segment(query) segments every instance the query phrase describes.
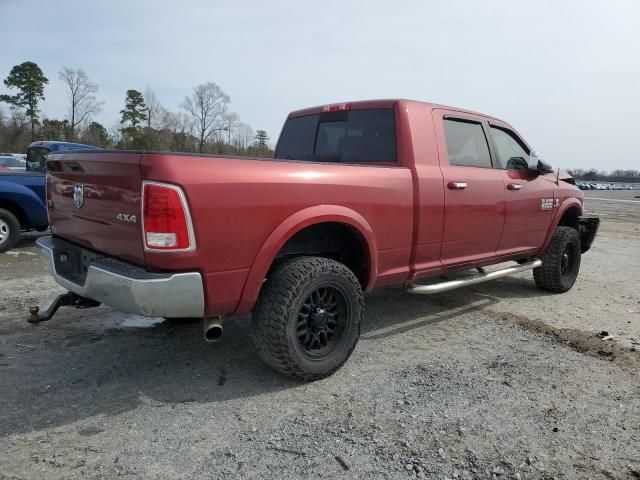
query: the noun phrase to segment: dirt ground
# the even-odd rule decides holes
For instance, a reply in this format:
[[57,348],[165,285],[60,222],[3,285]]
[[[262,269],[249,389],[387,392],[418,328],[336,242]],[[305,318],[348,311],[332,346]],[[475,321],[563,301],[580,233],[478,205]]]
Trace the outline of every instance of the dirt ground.
[[[332,378],[309,384],[295,383],[259,363],[248,336],[248,317],[226,320],[224,338],[214,345],[203,342],[200,323],[165,322],[122,314],[108,308],[62,311],[50,322],[33,327],[25,322],[28,305],[46,305],[60,289],[46,274],[29,237],[11,252],[0,257],[0,478],[333,478],[408,478],[615,479],[640,478],[640,201],[634,192],[586,192],[586,209],[602,217],[602,227],[592,250],[584,256],[578,283],[565,295],[550,295],[536,289],[530,273],[427,298],[408,295],[399,288],[386,288],[368,295],[363,337],[350,361]],[[613,338],[603,341],[601,331]]]

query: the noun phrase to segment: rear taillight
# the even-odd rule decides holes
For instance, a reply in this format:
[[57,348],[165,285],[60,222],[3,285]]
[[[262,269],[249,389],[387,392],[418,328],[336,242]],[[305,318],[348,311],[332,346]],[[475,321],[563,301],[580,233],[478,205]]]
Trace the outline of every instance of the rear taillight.
[[148,251],[190,251],[195,249],[195,240],[190,216],[185,196],[179,186],[154,182],[143,182],[142,193],[143,231],[144,248]]

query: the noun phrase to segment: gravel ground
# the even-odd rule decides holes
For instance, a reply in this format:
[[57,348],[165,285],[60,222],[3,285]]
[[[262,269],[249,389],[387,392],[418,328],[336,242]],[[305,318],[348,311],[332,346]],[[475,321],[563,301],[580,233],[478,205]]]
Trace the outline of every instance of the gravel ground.
[[[406,295],[400,288],[387,288],[368,295],[363,337],[351,360],[333,377],[307,385],[289,381],[258,362],[248,337],[248,317],[227,320],[224,339],[216,344],[203,343],[200,323],[168,322],[125,315],[105,307],[88,310],[62,310],[51,322],[32,327],[24,321],[27,306],[39,303],[44,306],[60,289],[47,277],[28,237],[11,255],[0,254],[0,442],[0,478],[308,478],[562,478],[581,479],[640,478],[640,200],[633,199],[635,192],[586,192],[588,211],[602,215],[603,224],[593,250],[583,257],[582,272],[574,289],[565,295],[548,295],[536,289],[530,273],[427,298]],[[604,341],[598,336],[604,329],[613,338]]]

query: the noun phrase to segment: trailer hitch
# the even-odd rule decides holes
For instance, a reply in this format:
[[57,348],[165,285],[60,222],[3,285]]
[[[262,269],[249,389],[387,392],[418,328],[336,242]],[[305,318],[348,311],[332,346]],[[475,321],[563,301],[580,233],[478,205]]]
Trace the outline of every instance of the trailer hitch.
[[72,292],[67,292],[67,293],[59,295],[46,310],[43,315],[39,315],[39,306],[34,306],[29,308],[30,315],[27,321],[30,323],[35,324],[50,320],[60,307],[65,306],[72,306],[75,308],[91,308],[99,306],[100,302],[87,298],[83,297]]

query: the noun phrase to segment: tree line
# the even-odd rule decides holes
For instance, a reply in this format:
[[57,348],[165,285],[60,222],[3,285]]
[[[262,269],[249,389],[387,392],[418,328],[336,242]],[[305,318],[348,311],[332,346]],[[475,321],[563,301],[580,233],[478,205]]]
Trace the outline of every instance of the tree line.
[[575,179],[585,181],[599,181],[610,182],[633,183],[640,183],[640,170],[628,170],[618,169],[610,172],[602,171],[598,171],[595,169],[583,170],[585,169],[572,169],[568,171]]
[[35,140],[54,140],[84,143],[105,148],[159,150],[239,155],[270,156],[274,153],[268,145],[269,138],[265,130],[255,131],[230,110],[231,99],[216,83],[208,82],[194,87],[191,95],[184,98],[179,111],[172,111],[162,106],[151,87],[143,93],[135,89],[126,90],[124,97],[124,104],[119,120],[109,129],[95,120],[95,116],[101,112],[104,105],[98,98],[98,87],[83,70],[64,67],[58,72],[57,79],[64,84],[68,99],[68,110],[66,116],[60,119],[41,117],[40,102],[45,99],[44,92],[49,80],[37,64],[29,61],[13,67],[4,81],[4,85],[12,93],[0,95],[0,102],[7,105],[8,109],[0,107],[0,152],[25,153],[29,143]]

